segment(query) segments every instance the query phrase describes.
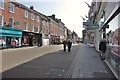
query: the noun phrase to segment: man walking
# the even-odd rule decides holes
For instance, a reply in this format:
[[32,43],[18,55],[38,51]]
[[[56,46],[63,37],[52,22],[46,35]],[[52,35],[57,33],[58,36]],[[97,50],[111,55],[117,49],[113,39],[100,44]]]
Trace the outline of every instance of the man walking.
[[71,50],[72,43],[69,39],[67,44],[68,46],[68,52],[72,51]]
[[67,44],[66,40],[63,41],[64,51],[66,51],[66,44]]

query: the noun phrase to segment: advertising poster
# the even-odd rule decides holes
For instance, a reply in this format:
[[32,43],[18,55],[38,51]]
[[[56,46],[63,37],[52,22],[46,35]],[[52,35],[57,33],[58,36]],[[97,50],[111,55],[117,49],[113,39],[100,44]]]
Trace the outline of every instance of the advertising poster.
[[113,41],[114,45],[111,52],[116,55],[119,56],[120,54],[120,28],[116,29],[114,33],[112,39],[113,37]]

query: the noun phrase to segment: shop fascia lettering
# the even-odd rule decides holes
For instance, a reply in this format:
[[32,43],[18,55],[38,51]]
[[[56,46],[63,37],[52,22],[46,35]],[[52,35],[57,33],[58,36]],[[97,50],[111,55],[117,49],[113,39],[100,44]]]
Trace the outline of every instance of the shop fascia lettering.
[[17,31],[13,31],[0,29],[0,33],[4,33],[11,34],[17,34],[22,35],[22,32]]

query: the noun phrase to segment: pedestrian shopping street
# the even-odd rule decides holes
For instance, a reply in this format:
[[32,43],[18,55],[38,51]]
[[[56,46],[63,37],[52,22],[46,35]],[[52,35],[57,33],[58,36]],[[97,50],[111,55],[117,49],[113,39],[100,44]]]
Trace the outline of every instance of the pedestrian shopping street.
[[0,0],[0,78],[3,79],[15,79],[15,80],[23,78],[32,79],[44,79],[55,78],[55,80],[60,79],[76,79],[81,80],[79,79],[87,80],[91,79],[96,80],[96,79],[105,80],[120,80],[120,0]]
[[[23,56],[25,54],[25,55],[30,54],[34,57],[34,59],[29,60],[31,61],[25,60],[27,61],[22,62],[22,64],[12,67],[3,72],[2,77],[5,78],[85,78],[83,79],[92,78],[104,78],[111,79],[111,80],[115,78],[108,67],[105,63],[105,62],[101,60],[99,55],[98,52],[96,52],[93,46],[91,46],[84,44],[80,43],[80,44],[72,46],[71,52],[66,51],[66,52],[63,51],[63,47],[62,45],[49,47],[50,46],[46,46],[49,50],[49,52],[46,51],[46,54],[41,55],[44,50],[43,51],[42,47],[37,47],[25,49],[17,50],[13,52],[8,50],[9,51],[4,52],[4,54],[8,54],[13,53],[11,59],[9,57],[9,61],[12,60],[14,56],[15,57],[18,55],[14,55],[20,52],[21,54],[19,56]],[[8,58],[4,58],[4,56],[8,56],[6,55],[3,56],[3,67],[4,69],[4,61],[7,62],[5,59],[7,59]],[[34,56],[36,56],[36,55],[32,55],[33,54],[38,54],[36,59]],[[18,58],[14,58],[14,60],[14,61],[18,60]],[[10,66],[10,64],[5,64],[5,66]],[[28,56],[24,56],[25,57],[22,59],[28,58]],[[59,46],[59,50],[57,49]],[[55,52],[54,50],[55,48]],[[32,49],[32,53],[31,51]],[[21,53],[25,53],[23,54]],[[12,63],[14,64],[16,63]],[[45,50],[45,47],[44,48]]]

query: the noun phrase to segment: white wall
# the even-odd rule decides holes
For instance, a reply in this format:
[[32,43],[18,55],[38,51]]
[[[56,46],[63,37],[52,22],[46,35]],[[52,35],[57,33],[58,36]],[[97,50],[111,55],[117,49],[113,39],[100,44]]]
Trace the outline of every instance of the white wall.
[[43,39],[43,46],[48,45],[49,45],[49,39]]
[[95,35],[94,42],[95,48],[98,52],[99,51],[99,47],[100,37],[99,29],[96,29],[95,31]]

